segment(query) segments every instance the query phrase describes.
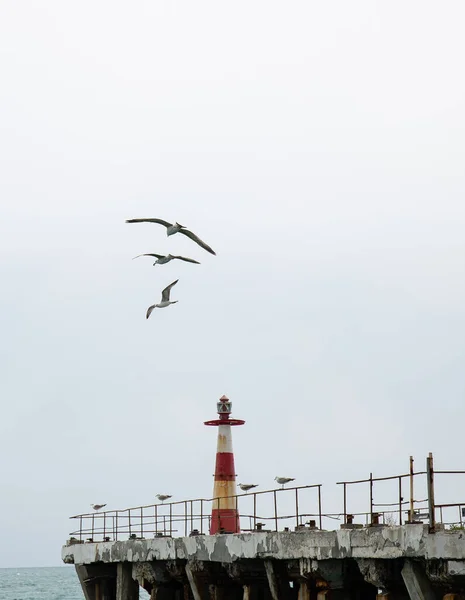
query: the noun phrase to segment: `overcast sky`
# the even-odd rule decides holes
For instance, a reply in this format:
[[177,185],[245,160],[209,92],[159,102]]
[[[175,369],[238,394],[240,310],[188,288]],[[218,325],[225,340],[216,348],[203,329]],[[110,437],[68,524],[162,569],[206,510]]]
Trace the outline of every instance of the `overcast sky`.
[[[411,453],[421,469],[428,451],[434,452],[437,468],[465,469],[462,432],[465,415],[465,155],[464,2],[394,1],[277,2],[272,0],[174,2],[87,0],[2,1],[0,5],[0,196],[1,200],[0,243],[1,308],[0,417],[0,567],[60,565],[60,550],[71,528],[68,515],[88,511],[91,501],[117,508],[151,503],[158,492],[173,494],[173,499],[211,497],[217,430],[203,426],[203,420],[214,418],[217,398],[226,393],[233,402],[234,416],[248,421],[233,432],[238,479],[272,488],[274,475],[295,476],[296,484],[323,483],[324,510],[342,511],[340,480],[406,472]],[[124,224],[129,217],[157,217],[186,224],[218,252],[215,258],[181,235],[167,238],[163,226]],[[142,252],[178,253],[200,260],[202,264],[173,263],[152,268],[150,260],[130,258]],[[145,319],[146,308],[159,300],[161,289],[179,277],[171,296],[180,302]],[[436,490],[437,501],[459,501],[465,498],[465,477]]]

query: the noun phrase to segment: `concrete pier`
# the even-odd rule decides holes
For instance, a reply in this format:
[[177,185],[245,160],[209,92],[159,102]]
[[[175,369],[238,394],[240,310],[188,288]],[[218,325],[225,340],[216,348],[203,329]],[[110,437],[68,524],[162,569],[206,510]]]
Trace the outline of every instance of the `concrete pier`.
[[294,532],[257,532],[234,534],[201,535],[181,538],[161,537],[120,541],[70,543],[62,549],[63,562],[75,565],[86,600],[136,600],[140,585],[156,600],[443,600],[465,599],[465,530],[428,532],[428,527],[419,523],[400,526],[377,526],[329,531],[302,528]]

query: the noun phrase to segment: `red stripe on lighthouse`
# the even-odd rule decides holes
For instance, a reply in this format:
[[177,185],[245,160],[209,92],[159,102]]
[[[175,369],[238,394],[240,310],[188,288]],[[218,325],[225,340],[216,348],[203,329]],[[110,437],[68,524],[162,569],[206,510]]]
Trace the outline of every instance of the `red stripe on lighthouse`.
[[210,534],[212,535],[222,531],[236,533],[240,532],[239,517],[236,509],[213,509],[211,517],[211,527]]
[[234,460],[234,456],[232,452],[230,453],[217,453],[216,457],[215,474],[215,481],[234,481],[236,476],[235,473]]

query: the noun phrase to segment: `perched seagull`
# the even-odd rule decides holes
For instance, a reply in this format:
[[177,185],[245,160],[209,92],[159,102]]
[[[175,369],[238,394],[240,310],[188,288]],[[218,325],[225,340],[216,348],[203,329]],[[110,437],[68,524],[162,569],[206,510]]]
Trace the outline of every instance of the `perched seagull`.
[[96,511],[97,511],[106,506],[106,504],[91,504],[91,507]]
[[184,226],[176,222],[173,224],[163,220],[154,218],[140,218],[136,219],[127,219],[125,223],[132,223],[147,222],[160,224],[166,227],[167,231],[167,236],[173,235],[177,233],[181,233],[185,235],[191,239],[211,254],[216,255],[212,248],[209,246],[193,233]]
[[295,478],[279,477],[275,477],[275,482],[276,480],[278,484],[282,485],[282,490],[284,487],[284,485],[290,482],[295,480]]
[[171,289],[179,280],[175,280],[162,291],[162,298],[160,303],[150,306],[147,311],[146,318],[149,318],[154,308],[163,308],[168,306],[171,304],[177,303],[179,301],[170,301],[170,293]]
[[258,486],[258,484],[244,484],[240,483],[238,484],[241,489],[247,493],[249,490]]
[[156,496],[163,504],[164,502],[164,501],[172,497],[172,495],[162,494],[157,494]]
[[153,263],[153,267],[158,264],[162,265],[167,263],[174,259],[178,259],[183,261],[192,263],[197,264],[201,264],[198,261],[188,258],[181,256],[177,256],[169,254],[168,255],[164,255],[152,253],[148,253],[135,256],[133,259],[143,256],[148,256],[155,257],[158,259]]

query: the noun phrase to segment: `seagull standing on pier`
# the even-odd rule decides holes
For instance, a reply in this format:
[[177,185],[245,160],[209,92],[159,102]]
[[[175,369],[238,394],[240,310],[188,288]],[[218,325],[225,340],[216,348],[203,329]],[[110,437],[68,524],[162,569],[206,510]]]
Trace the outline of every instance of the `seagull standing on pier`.
[[275,481],[282,486],[282,489],[284,489],[284,485],[290,482],[295,480],[295,478],[279,477],[275,477]]
[[156,496],[163,504],[164,502],[164,501],[172,497],[172,495],[162,494],[157,494]]
[[146,315],[146,319],[148,319],[155,308],[163,308],[168,306],[171,304],[177,303],[179,301],[170,301],[170,293],[171,289],[179,280],[175,280],[162,291],[162,298],[160,303],[150,306],[147,311]]
[[183,234],[191,239],[200,246],[211,254],[216,255],[213,249],[204,242],[197,236],[193,232],[189,230],[184,226],[177,222],[173,223],[168,222],[161,219],[151,218],[137,218],[135,219],[127,219],[125,223],[135,223],[146,222],[160,224],[166,227],[167,231],[167,236],[170,236],[179,233]]
[[238,484],[241,489],[247,493],[250,489],[257,487],[258,487],[258,484],[244,484],[240,483]]
[[181,256],[172,255],[170,254],[166,255],[151,253],[146,254],[141,254],[134,257],[133,259],[143,256],[150,256],[158,259],[153,263],[153,267],[158,264],[160,265],[165,264],[171,261],[171,260],[178,259],[183,261],[192,263],[197,264],[201,263],[196,260]]
[[99,511],[102,508],[106,506],[106,504],[91,504],[91,506],[95,511]]

